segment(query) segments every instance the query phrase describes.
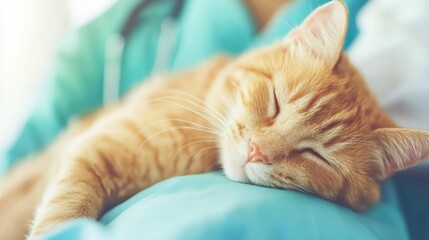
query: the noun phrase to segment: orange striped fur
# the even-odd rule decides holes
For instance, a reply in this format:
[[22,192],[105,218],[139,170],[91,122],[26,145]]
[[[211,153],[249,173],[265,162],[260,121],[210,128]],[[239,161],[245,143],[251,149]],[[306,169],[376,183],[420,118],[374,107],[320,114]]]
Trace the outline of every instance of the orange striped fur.
[[[233,180],[265,186],[309,192],[362,212],[379,199],[378,183],[395,172],[416,164],[429,155],[429,133],[398,127],[380,108],[356,69],[351,65],[342,49],[347,26],[347,10],[342,2],[334,1],[320,7],[300,26],[278,43],[248,53],[236,59],[218,57],[192,70],[153,79],[135,89],[121,102],[72,124],[64,134],[48,149],[17,167],[3,180],[0,190],[0,208],[2,219],[8,219],[13,225],[0,221],[0,238],[21,239],[29,232],[29,238],[40,236],[61,223],[79,217],[98,218],[107,210],[140,191],[160,181],[174,176],[207,172],[222,167],[227,177]],[[18,199],[29,206],[25,211],[9,210],[7,206]],[[31,212],[38,205],[30,232],[24,226],[32,219]]]

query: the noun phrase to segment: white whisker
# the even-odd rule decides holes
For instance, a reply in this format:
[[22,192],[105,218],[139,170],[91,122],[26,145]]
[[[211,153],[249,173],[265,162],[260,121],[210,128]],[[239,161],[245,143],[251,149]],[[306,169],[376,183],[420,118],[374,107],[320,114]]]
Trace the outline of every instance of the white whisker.
[[220,129],[224,128],[226,127],[224,123],[225,122],[218,122],[221,120],[214,121],[214,119],[210,119],[206,114],[208,112],[204,111],[199,111],[195,109],[192,109],[182,104],[176,103],[178,102],[167,101],[168,98],[161,98],[153,100],[156,101],[162,101],[165,103],[174,105],[182,108],[183,109],[187,110],[208,121],[208,122],[212,124],[216,127]]
[[216,149],[216,150],[220,147],[216,146],[209,146],[211,147],[206,147],[201,149],[196,153],[192,155],[188,158],[188,160],[194,157],[195,156],[199,155],[202,151],[209,149]]
[[[183,97],[173,96],[175,95],[160,97],[162,98],[166,98],[166,99],[170,98],[174,99],[183,100],[199,107],[204,111],[209,110],[209,112],[207,112],[219,121],[219,122],[223,122],[224,119],[220,113],[216,111],[213,107],[209,105],[204,101],[196,97],[191,95],[188,93],[181,91],[173,90],[169,90],[167,91],[163,91],[169,93],[181,94],[182,96]],[[187,97],[191,99],[184,98]],[[190,101],[193,100],[195,101]]]
[[205,102],[200,99],[193,96],[188,93],[181,91],[177,91],[171,90],[171,92],[184,95],[185,96],[191,98],[196,101],[197,101],[203,105],[198,105],[198,104],[189,100],[187,101],[196,105],[202,107],[206,109],[208,108],[211,112],[209,113],[217,117],[220,122],[222,122],[223,118],[221,114],[216,111],[213,107],[209,105]]
[[140,157],[140,153],[144,147],[149,141],[163,133],[175,130],[184,129],[199,131],[213,134],[221,136],[223,136],[217,132],[209,130],[196,128],[188,126],[171,126],[173,127],[169,127],[166,129],[159,131],[148,138],[139,146],[138,154]]
[[[189,140],[184,141],[183,143],[187,142],[189,143],[184,144],[181,146],[176,150],[174,156],[173,154],[173,159],[175,159],[178,153],[184,148],[191,145],[199,143],[215,143],[216,146],[218,142],[218,140],[216,139],[205,139],[198,141],[194,141],[192,142]],[[193,138],[190,140],[194,139],[196,138]]]

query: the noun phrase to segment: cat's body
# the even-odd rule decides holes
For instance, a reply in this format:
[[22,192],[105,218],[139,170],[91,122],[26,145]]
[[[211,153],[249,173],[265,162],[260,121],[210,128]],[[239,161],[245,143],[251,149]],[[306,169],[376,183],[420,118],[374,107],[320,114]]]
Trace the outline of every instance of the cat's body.
[[[28,227],[33,218],[35,207],[39,203],[48,183],[60,175],[59,171],[64,162],[71,161],[64,155],[79,153],[83,161],[92,159],[84,165],[65,171],[71,171],[74,178],[94,174],[89,191],[95,193],[97,199],[107,199],[106,193],[110,193],[110,202],[95,203],[99,209],[104,211],[150,185],[173,176],[206,172],[211,171],[218,167],[216,134],[211,131],[214,121],[220,121],[206,116],[204,101],[218,73],[230,60],[226,57],[218,57],[195,69],[169,76],[157,77],[138,87],[125,99],[120,103],[100,110],[82,119],[73,121],[65,132],[47,149],[41,153],[26,160],[9,174],[0,185],[0,211],[3,216],[0,220],[0,237],[8,239],[15,239],[29,230],[23,227]],[[83,203],[87,200],[81,198],[81,189],[74,191],[72,186],[65,186],[63,194]],[[111,150],[116,157],[114,162],[102,157]],[[11,205],[20,207],[27,206],[21,213],[15,209],[10,209]],[[85,141],[91,141],[91,149],[81,149],[86,145]],[[86,216],[87,210],[81,209],[80,216]],[[101,212],[95,212],[90,217],[97,218]],[[103,186],[98,184],[103,180]],[[60,212],[67,212],[64,208]]]
[[[23,237],[25,224],[31,219],[31,211],[39,204],[29,237],[39,236],[62,222],[78,217],[99,218],[105,211],[143,189],[169,177],[212,171],[221,164],[226,175],[233,180],[267,186],[294,189],[309,192],[359,211],[364,210],[379,199],[378,182],[395,172],[415,164],[429,155],[429,134],[421,131],[398,128],[376,103],[361,77],[341,52],[347,25],[347,12],[343,3],[334,1],[321,7],[282,42],[244,55],[237,59],[219,57],[193,70],[166,77],[155,78],[134,90],[122,103],[105,109],[74,123],[49,149],[13,170],[2,182],[0,188],[1,233],[10,239]],[[12,202],[19,204],[27,204],[28,209],[19,211],[9,208]]]

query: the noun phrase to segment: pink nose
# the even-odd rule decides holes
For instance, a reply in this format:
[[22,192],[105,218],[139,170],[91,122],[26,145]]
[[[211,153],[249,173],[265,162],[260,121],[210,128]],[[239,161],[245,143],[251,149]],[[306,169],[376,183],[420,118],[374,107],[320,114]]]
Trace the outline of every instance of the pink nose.
[[270,157],[268,157],[260,151],[259,147],[254,142],[250,142],[250,149],[248,157],[247,162],[260,162],[266,164],[270,163],[269,158]]

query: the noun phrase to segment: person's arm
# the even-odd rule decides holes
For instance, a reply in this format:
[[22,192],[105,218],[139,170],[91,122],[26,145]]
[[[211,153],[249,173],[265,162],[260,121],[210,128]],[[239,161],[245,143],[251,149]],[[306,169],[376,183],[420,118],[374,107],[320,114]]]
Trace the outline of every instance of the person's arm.
[[[60,48],[52,71],[48,79],[44,84],[39,93],[39,97],[31,114],[12,146],[0,158],[0,176],[4,173],[11,167],[27,156],[44,148],[51,142],[73,117],[79,116],[88,112],[94,109],[102,104],[102,90],[104,59],[104,44],[108,36],[112,34],[120,26],[122,17],[117,10],[120,7],[118,3],[108,12],[94,21],[82,27],[68,36]],[[110,19],[104,15],[109,14]]]

